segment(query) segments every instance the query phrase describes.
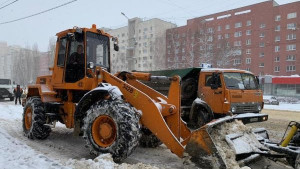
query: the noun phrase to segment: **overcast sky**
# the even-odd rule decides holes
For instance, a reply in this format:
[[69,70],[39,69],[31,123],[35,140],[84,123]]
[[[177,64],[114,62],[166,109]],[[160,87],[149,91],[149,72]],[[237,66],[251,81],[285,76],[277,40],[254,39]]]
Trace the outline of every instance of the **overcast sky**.
[[[32,45],[37,42],[40,51],[47,51],[49,39],[50,37],[54,37],[56,33],[74,26],[85,27],[91,27],[91,25],[95,23],[99,27],[117,28],[127,25],[127,19],[120,13],[122,12],[126,14],[129,18],[138,17],[145,19],[158,18],[177,24],[179,26],[185,25],[187,19],[189,19],[236,8],[264,1],[265,0],[210,0],[208,1],[200,0],[117,0],[106,1],[100,0],[77,0],[77,1],[62,7],[42,14],[34,17],[8,24],[0,24],[0,41],[4,41],[8,42],[8,45],[19,45],[23,47],[27,45]],[[14,3],[4,8],[0,9],[0,23],[6,22],[34,14],[71,1],[73,0],[19,0]],[[0,0],[0,8],[10,3],[16,0]],[[283,4],[298,1],[296,0],[277,0],[278,4]]]

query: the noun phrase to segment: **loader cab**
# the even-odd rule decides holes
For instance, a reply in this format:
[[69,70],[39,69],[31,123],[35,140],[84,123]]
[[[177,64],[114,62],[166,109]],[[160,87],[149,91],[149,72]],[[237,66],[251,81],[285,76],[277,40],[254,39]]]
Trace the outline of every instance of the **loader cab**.
[[55,72],[53,79],[54,84],[75,83],[85,78],[93,78],[90,72],[95,72],[96,66],[101,67],[110,72],[109,57],[109,37],[100,33],[102,32],[96,30],[96,32],[92,30],[86,29],[80,29],[79,31],[64,33],[63,36],[58,36],[57,47],[57,53],[56,66],[54,66]]

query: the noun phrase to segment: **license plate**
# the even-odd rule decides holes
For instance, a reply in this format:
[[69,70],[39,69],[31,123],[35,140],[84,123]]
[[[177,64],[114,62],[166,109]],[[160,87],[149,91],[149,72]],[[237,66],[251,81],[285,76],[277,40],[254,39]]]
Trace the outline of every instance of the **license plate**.
[[2,97],[8,97],[8,95],[2,95]]
[[251,117],[250,122],[257,122],[258,120],[258,118],[252,118]]

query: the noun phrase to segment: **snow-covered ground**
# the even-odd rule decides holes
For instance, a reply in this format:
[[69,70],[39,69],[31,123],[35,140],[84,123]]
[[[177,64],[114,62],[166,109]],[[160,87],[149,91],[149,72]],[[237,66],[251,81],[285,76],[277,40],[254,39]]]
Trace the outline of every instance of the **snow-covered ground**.
[[300,104],[291,104],[285,103],[281,103],[278,105],[264,105],[264,109],[279,110],[295,111],[299,111],[300,114]]
[[27,169],[46,169],[51,168],[55,169],[59,168],[92,169],[112,169],[119,168],[126,169],[128,168],[133,169],[148,168],[146,169],[159,168],[183,168],[182,160],[172,153],[163,145],[155,149],[137,148],[134,153],[121,164],[115,164],[109,154],[103,154],[97,157],[96,158],[90,155],[88,150],[85,146],[84,140],[80,137],[74,137],[71,129],[66,129],[63,124],[59,124],[54,128],[49,137],[45,140],[31,140],[25,137],[24,137],[22,129],[22,117],[23,107],[8,101],[0,101],[0,169],[10,169],[14,168]]

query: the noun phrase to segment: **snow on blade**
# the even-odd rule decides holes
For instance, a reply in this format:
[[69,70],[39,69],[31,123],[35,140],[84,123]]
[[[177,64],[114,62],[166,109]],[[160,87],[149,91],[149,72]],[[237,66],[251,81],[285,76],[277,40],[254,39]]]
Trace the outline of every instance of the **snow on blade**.
[[[262,148],[267,149],[262,145],[260,144],[256,138],[256,136],[252,133],[251,128],[246,127],[241,121],[239,121],[235,120],[230,123],[225,123],[221,125],[214,128],[210,134],[213,141],[219,153],[226,165],[228,169],[238,169],[240,168],[238,163],[236,160],[236,154],[239,154],[253,152],[261,152],[259,148]],[[246,165],[243,169],[247,169]]]

